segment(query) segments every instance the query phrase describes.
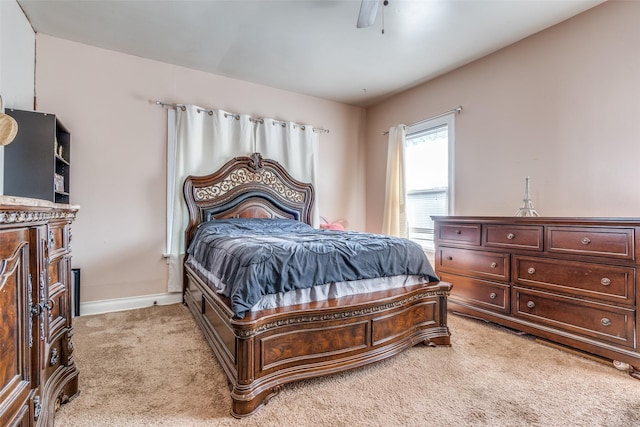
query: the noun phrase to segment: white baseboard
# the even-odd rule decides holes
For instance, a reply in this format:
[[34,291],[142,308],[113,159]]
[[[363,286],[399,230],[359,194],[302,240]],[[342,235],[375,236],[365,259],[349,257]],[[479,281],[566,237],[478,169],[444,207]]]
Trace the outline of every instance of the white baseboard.
[[134,297],[80,303],[80,314],[81,316],[128,310],[142,308],[157,305],[165,305],[178,303],[182,302],[182,293],[168,293],[164,294],[156,294]]

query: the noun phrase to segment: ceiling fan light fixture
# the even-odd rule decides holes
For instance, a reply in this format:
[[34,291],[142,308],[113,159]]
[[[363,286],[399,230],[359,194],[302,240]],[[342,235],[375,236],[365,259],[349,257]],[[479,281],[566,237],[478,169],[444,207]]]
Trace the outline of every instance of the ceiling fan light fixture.
[[378,9],[380,0],[362,0],[358,17],[357,24],[357,28],[363,28],[368,27],[374,24]]

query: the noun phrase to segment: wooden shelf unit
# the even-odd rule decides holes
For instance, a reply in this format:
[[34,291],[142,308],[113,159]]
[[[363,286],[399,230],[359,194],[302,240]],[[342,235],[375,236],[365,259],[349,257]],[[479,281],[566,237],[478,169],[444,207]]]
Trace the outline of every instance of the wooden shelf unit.
[[[4,148],[4,195],[26,197],[50,201],[67,205],[70,201],[71,134],[54,114],[10,109],[4,111],[18,122],[18,132],[14,141]],[[62,186],[56,187],[56,176],[60,176]]]

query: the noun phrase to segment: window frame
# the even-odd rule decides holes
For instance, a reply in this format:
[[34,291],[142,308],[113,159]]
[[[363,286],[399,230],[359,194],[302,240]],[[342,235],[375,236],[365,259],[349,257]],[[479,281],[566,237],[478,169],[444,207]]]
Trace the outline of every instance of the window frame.
[[[438,127],[447,126],[447,138],[448,136],[447,147],[448,166],[447,177],[448,182],[447,191],[447,215],[453,215],[455,206],[455,200],[454,193],[455,184],[454,180],[455,174],[454,163],[455,151],[455,112],[436,117],[407,126],[407,130],[405,140],[405,150],[407,142],[413,136]],[[430,251],[434,250],[430,248],[424,248]]]

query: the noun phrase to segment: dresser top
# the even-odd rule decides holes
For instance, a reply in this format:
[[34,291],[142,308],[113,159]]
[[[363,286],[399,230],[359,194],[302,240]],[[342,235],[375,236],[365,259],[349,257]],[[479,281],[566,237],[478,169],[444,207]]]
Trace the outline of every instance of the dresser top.
[[9,207],[14,208],[24,207],[47,208],[69,210],[79,210],[79,205],[57,204],[50,201],[38,199],[23,197],[3,195],[0,195],[0,209]]
[[556,224],[579,225],[601,225],[640,226],[640,218],[626,217],[537,217],[493,216],[431,216],[433,220],[438,222],[475,223],[516,224],[528,224],[551,225]]

